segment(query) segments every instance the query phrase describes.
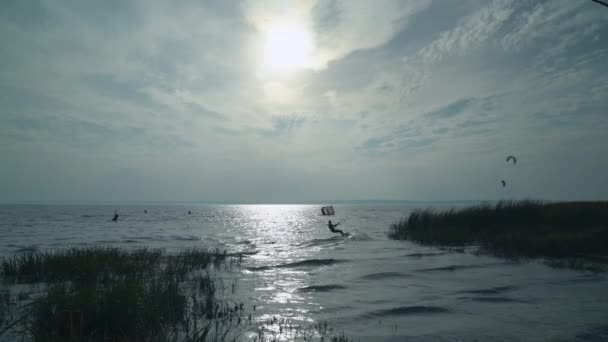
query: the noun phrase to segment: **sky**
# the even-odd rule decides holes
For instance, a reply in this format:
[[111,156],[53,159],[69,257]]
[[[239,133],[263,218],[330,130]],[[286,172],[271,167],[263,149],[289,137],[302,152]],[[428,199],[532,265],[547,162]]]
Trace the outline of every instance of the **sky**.
[[[484,200],[526,198],[554,200],[591,200],[608,199],[608,9],[590,0],[417,0],[203,1],[111,0],[105,1],[7,0],[0,3],[0,202],[212,201],[270,203],[376,199],[403,200]],[[509,154],[518,157],[515,165],[504,160]]]

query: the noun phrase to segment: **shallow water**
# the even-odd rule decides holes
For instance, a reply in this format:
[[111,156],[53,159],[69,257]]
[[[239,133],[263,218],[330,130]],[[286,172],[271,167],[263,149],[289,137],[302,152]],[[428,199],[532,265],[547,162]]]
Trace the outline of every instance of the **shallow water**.
[[226,248],[231,252],[248,252],[241,268],[223,276],[238,280],[236,299],[256,308],[258,319],[263,320],[273,316],[303,322],[325,321],[354,339],[388,341],[548,341],[592,341],[608,339],[608,279],[605,275],[551,268],[539,263],[517,263],[491,257],[442,250],[387,239],[386,233],[390,224],[409,213],[412,207],[387,205],[365,206],[335,206],[337,215],[331,220],[342,222],[339,228],[353,234],[345,238],[329,232],[326,225],[328,217],[320,216],[320,205],[219,205],[215,206],[119,206],[119,222],[111,222],[114,206],[0,206],[0,255],[70,246],[109,245],[128,247],[161,247],[171,250],[194,246]]

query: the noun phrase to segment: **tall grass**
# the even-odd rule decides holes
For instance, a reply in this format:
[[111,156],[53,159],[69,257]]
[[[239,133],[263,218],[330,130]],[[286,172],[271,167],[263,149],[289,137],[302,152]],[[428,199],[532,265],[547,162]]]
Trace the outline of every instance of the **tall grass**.
[[239,262],[240,258],[215,250],[191,249],[168,255],[161,249],[149,249],[125,250],[117,248],[86,248],[82,249],[67,249],[41,253],[33,253],[5,258],[0,262],[0,273],[4,284],[26,283],[33,284],[42,284],[45,290],[16,314],[7,299],[0,302],[0,320],[0,332],[4,332],[3,326],[11,327],[15,324],[6,321],[10,309],[10,316],[19,317],[15,326],[23,339],[34,341],[194,341],[225,336],[242,322],[243,306],[223,305],[216,295],[217,283],[209,273],[190,276],[195,270],[207,270]]
[[163,249],[143,249],[128,250],[117,248],[96,248],[72,248],[40,253],[34,252],[3,259],[0,263],[0,274],[5,280],[21,283],[54,282],[63,281],[94,281],[108,275],[117,276],[129,275],[136,276],[143,276],[158,272],[162,267],[166,272],[179,275],[183,275],[195,269],[205,269],[211,266],[218,266],[229,260],[234,261],[235,259],[228,256],[225,251],[213,250],[188,249],[169,256]]
[[406,239],[423,244],[449,246],[477,245],[495,254],[512,257],[571,257],[608,255],[608,202],[581,202],[547,203],[532,201],[502,201],[493,206],[486,204],[457,210],[455,209],[437,211],[430,209],[415,211],[408,217],[392,225],[388,234],[391,239]]

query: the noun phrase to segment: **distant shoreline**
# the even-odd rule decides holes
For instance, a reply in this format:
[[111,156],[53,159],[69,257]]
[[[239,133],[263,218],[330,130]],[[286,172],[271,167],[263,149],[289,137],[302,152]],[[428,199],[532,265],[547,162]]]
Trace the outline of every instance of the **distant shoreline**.
[[[330,200],[308,201],[263,202],[251,201],[30,201],[0,202],[0,206],[101,206],[152,206],[211,205],[409,205],[455,205],[459,206],[464,205],[474,205],[484,203],[498,203],[499,200],[418,200],[394,200],[372,199],[370,200]],[[545,201],[549,203],[555,201]]]

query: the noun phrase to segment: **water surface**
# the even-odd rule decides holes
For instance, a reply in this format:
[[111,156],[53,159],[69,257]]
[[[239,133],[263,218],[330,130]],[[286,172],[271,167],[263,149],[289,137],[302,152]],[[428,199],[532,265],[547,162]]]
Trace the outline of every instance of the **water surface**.
[[119,222],[111,222],[114,206],[0,206],[0,256],[29,251],[78,246],[160,247],[172,250],[188,247],[217,247],[247,254],[241,268],[221,276],[239,280],[234,295],[236,300],[255,307],[259,321],[270,317],[289,318],[297,322],[326,322],[350,336],[364,340],[401,341],[568,341],[572,340],[589,341],[608,339],[608,279],[605,275],[551,268],[539,263],[518,263],[492,257],[419,246],[408,242],[387,240],[386,233],[390,224],[409,213],[414,207],[403,205],[337,205],[333,221],[343,222],[339,228],[353,234],[346,238],[330,233],[326,225],[328,217],[320,216],[320,205],[193,205],[189,206],[118,206]]

